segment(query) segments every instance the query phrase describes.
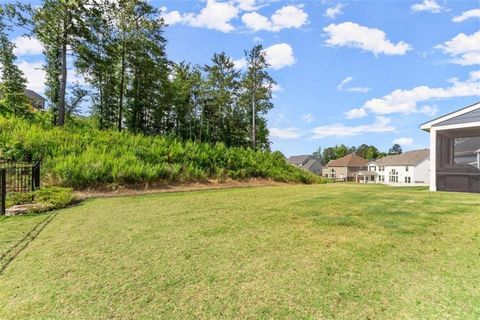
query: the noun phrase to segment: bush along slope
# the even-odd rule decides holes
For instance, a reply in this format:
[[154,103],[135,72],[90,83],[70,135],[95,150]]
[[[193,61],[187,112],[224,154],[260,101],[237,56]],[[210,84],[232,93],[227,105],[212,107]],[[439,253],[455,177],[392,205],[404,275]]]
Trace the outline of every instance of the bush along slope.
[[9,208],[18,205],[22,205],[26,204],[31,205],[29,208],[29,212],[35,213],[36,212],[42,212],[57,209],[64,208],[76,201],[77,199],[72,189],[68,188],[52,186],[53,187],[45,187],[32,192],[20,193],[11,192],[7,193],[6,202],[6,207]]
[[239,180],[253,178],[263,178],[281,182],[304,183],[314,183],[323,182],[321,178],[290,165],[285,160],[282,154],[238,148],[228,148],[219,143],[215,144],[184,142],[168,137],[154,137],[115,131],[102,131],[95,129],[86,122],[63,128],[52,127],[42,122],[0,117],[0,151],[2,157],[19,159],[27,157],[41,160],[43,165],[42,172],[44,180],[54,185],[77,188],[86,188],[112,184],[129,185],[142,183],[200,181],[215,179],[223,180],[228,179]]

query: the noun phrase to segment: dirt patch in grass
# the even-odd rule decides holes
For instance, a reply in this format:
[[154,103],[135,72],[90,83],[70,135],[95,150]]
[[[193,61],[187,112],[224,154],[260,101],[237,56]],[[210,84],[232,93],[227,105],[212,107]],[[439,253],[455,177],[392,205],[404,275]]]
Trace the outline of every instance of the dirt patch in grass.
[[202,190],[235,188],[248,187],[283,186],[291,185],[287,183],[277,182],[267,179],[251,179],[243,181],[229,180],[225,181],[211,180],[204,182],[190,182],[171,184],[149,184],[125,186],[112,185],[101,188],[95,188],[76,191],[77,197],[82,200],[92,198],[104,198],[136,195],[149,194],[171,192],[185,192]]

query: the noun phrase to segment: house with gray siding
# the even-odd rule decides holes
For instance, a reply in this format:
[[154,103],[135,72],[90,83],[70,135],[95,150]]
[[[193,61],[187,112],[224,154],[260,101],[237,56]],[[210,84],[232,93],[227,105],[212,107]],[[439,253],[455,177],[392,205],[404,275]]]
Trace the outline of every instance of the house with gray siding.
[[313,156],[309,155],[301,155],[297,156],[291,156],[291,157],[287,159],[287,162],[295,166],[318,175],[321,175],[323,167],[323,166],[320,159],[314,158]]
[[430,191],[447,191],[480,192],[480,102],[479,102],[459,110],[430,121],[421,125],[422,130],[429,132],[430,136]]

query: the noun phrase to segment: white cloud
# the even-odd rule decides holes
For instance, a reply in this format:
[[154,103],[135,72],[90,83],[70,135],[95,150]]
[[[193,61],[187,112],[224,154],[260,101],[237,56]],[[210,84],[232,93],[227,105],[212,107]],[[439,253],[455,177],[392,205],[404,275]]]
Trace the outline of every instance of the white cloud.
[[428,105],[421,107],[419,110],[420,113],[427,115],[431,117],[435,116],[438,112],[439,110],[437,106],[429,106]]
[[379,29],[365,27],[353,22],[346,22],[339,24],[332,24],[322,29],[327,33],[328,38],[325,43],[330,46],[349,47],[359,48],[363,50],[372,52],[376,57],[378,54],[393,55],[403,55],[408,51],[412,49],[408,43],[401,41],[396,44],[392,43],[386,36],[385,32]]
[[400,138],[394,139],[393,142],[394,144],[398,144],[402,146],[405,146],[412,145],[414,141],[412,138],[402,137]]
[[337,87],[338,90],[341,91],[356,92],[365,93],[369,91],[371,89],[367,87],[345,87],[345,85],[352,81],[354,78],[350,76],[348,77],[347,77],[343,80],[341,82]]
[[296,63],[296,58],[295,60],[293,48],[289,44],[285,43],[279,43],[281,44],[276,44],[266,48],[264,51],[266,54],[266,61],[271,67],[276,70],[281,69],[288,66],[291,66]]
[[346,126],[342,124],[337,124],[322,126],[317,127],[312,130],[313,134],[312,139],[321,139],[332,136],[336,137],[355,136],[368,133],[380,133],[391,132],[397,129],[390,125],[391,119],[383,116],[377,116],[375,122],[371,124],[355,126]]
[[226,33],[233,31],[236,28],[231,24],[231,20],[238,17],[239,10],[232,2],[218,2],[215,0],[207,0],[206,6],[197,14],[193,13],[186,13],[182,14],[177,11],[168,12],[167,8],[163,7],[162,10],[163,11],[162,16],[164,18],[165,22],[171,25],[179,23],[191,26],[216,30]]
[[182,23],[183,22],[183,18],[179,11],[174,11],[168,12],[167,9],[168,8],[162,8],[162,16],[163,18],[165,23],[169,25],[173,25],[178,23]]
[[353,109],[345,113],[347,119],[355,119],[362,118],[368,115],[364,108],[355,108],[357,109]]
[[235,68],[239,70],[244,69],[246,68],[248,63],[245,57],[242,58],[238,59],[233,61],[234,65]]
[[419,86],[409,90],[398,89],[383,97],[369,100],[363,105],[363,109],[382,115],[397,113],[404,114],[408,114],[420,112],[426,114],[437,113],[437,107],[423,107],[419,110],[416,105],[421,102],[459,97],[480,96],[480,71],[470,72],[470,77],[465,81],[459,81],[456,77],[447,81],[452,84],[450,87],[431,88],[427,86]]
[[335,19],[338,16],[343,14],[343,13],[342,9],[346,6],[344,4],[340,3],[339,2],[336,6],[328,8],[327,9],[323,15],[331,19]]
[[290,127],[286,128],[271,128],[269,129],[271,137],[283,139],[296,139],[302,136],[301,130],[299,128],[293,127]]
[[42,54],[43,52],[43,45],[35,38],[31,38],[23,36],[18,36],[20,37],[15,38],[13,42],[15,45],[14,54],[17,56],[35,55]]
[[345,85],[353,80],[353,77],[349,76],[342,80],[340,84],[339,84],[337,88],[340,92],[342,90],[344,85]]
[[272,26],[270,20],[266,17],[257,13],[258,12],[251,12],[253,13],[248,13],[243,15],[242,18],[243,23],[250,29],[254,31],[265,30],[270,30]]
[[436,0],[424,0],[423,2],[414,4],[411,6],[411,10],[415,12],[419,12],[426,11],[433,13],[438,13],[445,9],[437,3]]
[[480,9],[473,9],[468,11],[467,11],[458,16],[456,16],[451,20],[454,22],[462,22],[468,19],[473,18],[480,18]]
[[315,116],[311,113],[308,113],[303,115],[302,114],[301,118],[304,122],[309,123],[313,122],[315,120]]
[[473,71],[469,73],[470,77],[471,80],[476,81],[480,80],[480,70],[476,70],[478,71]]
[[272,92],[283,92],[284,90],[284,89],[281,85],[277,84],[273,84],[272,88]]
[[258,7],[256,1],[257,0],[236,0],[237,6],[240,10],[245,11],[253,11],[257,9],[258,9]]
[[[288,66],[291,66],[296,63],[293,48],[289,44],[285,43],[280,43],[268,47],[264,49],[266,56],[266,61],[270,66],[272,68],[276,70],[281,69]],[[248,63],[245,57],[238,59],[233,61],[236,69],[242,69],[246,68]]]
[[308,14],[303,11],[303,6],[299,5],[288,5],[276,10],[270,18],[264,16],[256,12],[246,13],[241,18],[246,27],[254,31],[258,31],[263,30],[277,32],[283,29],[300,28],[308,22]]
[[[29,61],[21,60],[16,64],[23,73],[27,81],[27,88],[40,93],[44,93],[45,87],[45,83],[46,73],[44,69],[44,61]],[[76,73],[75,69],[72,67],[67,67],[67,83],[70,84],[77,83],[81,85],[86,84],[86,80],[84,79],[82,75]],[[1,69],[1,63],[0,66]]]
[[450,40],[445,42],[444,44],[438,45],[434,48],[440,49],[446,54],[450,55],[452,58],[451,62],[462,65],[475,65],[480,64],[480,31],[478,31],[470,35],[466,35],[462,33],[459,34]]
[[44,86],[45,76],[45,72],[43,69],[43,62],[39,61],[33,62],[22,61],[17,64],[20,70],[22,70],[24,74],[27,79],[28,83],[27,87],[30,89],[40,93],[44,92],[45,84]]

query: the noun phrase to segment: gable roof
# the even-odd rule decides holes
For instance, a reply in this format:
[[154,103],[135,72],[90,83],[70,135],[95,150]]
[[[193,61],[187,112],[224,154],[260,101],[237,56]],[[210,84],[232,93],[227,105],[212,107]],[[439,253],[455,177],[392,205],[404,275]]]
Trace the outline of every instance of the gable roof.
[[305,169],[309,169],[314,165],[318,163],[320,164],[320,167],[322,167],[321,163],[318,159],[312,158],[308,160],[303,166]]
[[363,158],[359,156],[354,153],[352,153],[350,154],[338,159],[329,161],[330,162],[326,165],[329,167],[366,167],[369,162]]
[[302,165],[312,158],[314,158],[310,155],[301,155],[297,156],[292,156],[289,158],[287,160],[288,163],[296,165]]
[[374,162],[378,165],[385,166],[399,166],[410,165],[414,166],[427,159],[430,155],[429,149],[423,149],[417,150],[410,151],[397,155],[392,155],[381,158]]
[[480,102],[477,102],[473,104],[461,109],[456,111],[434,119],[425,123],[421,124],[420,127],[422,130],[429,131],[435,125],[451,119],[465,114],[480,109]]
[[29,89],[25,89],[25,93],[28,97],[33,99],[37,99],[41,100],[45,102],[46,100],[45,98],[34,91]]

